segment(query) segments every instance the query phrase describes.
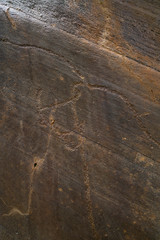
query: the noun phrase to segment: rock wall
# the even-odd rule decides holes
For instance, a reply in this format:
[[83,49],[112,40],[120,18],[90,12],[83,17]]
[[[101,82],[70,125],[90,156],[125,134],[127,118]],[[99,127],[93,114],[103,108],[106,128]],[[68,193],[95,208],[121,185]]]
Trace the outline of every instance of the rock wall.
[[113,0],[104,1],[94,0],[85,1],[81,0],[43,1],[15,1],[1,0],[0,11],[0,164],[0,239],[5,240],[112,240],[160,240],[160,179],[159,175],[160,169],[160,81],[160,67],[159,63],[160,51],[160,4],[158,0],[133,1]]

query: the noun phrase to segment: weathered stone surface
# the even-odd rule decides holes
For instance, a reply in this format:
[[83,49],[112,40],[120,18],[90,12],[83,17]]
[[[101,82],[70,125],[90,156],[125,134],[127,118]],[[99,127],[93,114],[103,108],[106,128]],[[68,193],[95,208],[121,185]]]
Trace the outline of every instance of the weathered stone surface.
[[0,240],[69,240],[73,239],[146,240],[160,240],[160,174],[160,106],[160,77],[159,58],[160,54],[159,27],[159,21],[160,5],[159,1],[119,1],[115,0],[109,1],[14,1],[1,0],[0,13],[0,154]]

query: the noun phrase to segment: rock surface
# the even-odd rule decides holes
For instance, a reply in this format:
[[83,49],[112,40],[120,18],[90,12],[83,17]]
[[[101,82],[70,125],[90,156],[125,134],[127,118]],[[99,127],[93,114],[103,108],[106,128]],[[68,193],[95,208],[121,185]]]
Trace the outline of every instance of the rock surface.
[[0,164],[0,239],[5,240],[105,240],[160,240],[160,234],[160,124],[160,64],[160,2],[156,0],[130,0],[126,1],[120,0],[101,1],[97,0],[27,1],[15,1],[1,0],[0,11]]

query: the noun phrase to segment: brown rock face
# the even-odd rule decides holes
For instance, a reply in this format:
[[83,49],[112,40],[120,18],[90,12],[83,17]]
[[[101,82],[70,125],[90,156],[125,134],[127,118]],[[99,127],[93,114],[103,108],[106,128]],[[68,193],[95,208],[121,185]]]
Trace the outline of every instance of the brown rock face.
[[147,0],[111,0],[101,1],[97,0],[35,1],[15,1],[1,0],[0,11],[0,187],[0,240],[133,240],[160,240],[160,93],[160,27],[160,2]]

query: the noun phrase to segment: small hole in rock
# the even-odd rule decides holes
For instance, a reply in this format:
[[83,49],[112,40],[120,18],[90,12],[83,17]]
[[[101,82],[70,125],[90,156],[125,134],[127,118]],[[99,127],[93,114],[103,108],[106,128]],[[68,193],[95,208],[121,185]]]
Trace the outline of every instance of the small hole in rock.
[[37,165],[37,163],[34,163],[34,167],[38,166]]

